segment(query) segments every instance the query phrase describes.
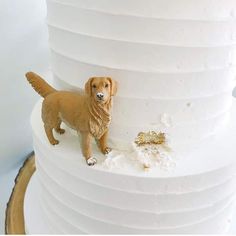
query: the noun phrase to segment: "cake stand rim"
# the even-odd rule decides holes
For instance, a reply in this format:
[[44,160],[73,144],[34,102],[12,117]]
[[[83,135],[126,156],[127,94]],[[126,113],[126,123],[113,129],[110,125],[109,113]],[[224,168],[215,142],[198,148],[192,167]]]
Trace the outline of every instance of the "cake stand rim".
[[30,180],[32,176],[36,169],[35,164],[35,157],[34,152],[30,154],[30,155],[24,162],[22,166],[19,170],[17,175],[14,181],[14,186],[11,193],[9,200],[6,207],[5,216],[5,234],[26,234],[25,230],[24,217],[24,199],[27,187]]

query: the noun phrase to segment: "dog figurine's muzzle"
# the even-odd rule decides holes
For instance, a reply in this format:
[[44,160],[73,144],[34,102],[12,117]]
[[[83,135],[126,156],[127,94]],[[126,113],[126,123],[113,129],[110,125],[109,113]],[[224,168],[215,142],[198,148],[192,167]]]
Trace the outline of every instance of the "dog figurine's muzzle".
[[104,96],[104,94],[102,93],[97,93],[96,95],[99,100],[103,100]]

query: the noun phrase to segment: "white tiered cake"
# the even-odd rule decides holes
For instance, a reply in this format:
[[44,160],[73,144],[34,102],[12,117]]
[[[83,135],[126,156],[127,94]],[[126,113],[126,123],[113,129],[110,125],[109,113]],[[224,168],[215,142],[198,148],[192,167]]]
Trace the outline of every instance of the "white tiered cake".
[[[52,69],[56,87],[75,90],[83,87],[87,79],[92,76],[110,76],[119,82],[118,94],[114,99],[114,108],[109,140],[114,151],[106,157],[94,148],[98,163],[92,167],[87,166],[82,156],[78,139],[72,130],[66,127],[66,134],[58,137],[60,144],[54,147],[50,145],[44,132],[40,116],[41,100],[36,106],[32,115],[32,123],[37,171],[32,181],[26,197],[25,207],[26,227],[29,233],[41,233],[35,230],[35,216],[31,212],[32,193],[37,191],[39,200],[43,232],[50,233],[128,234],[191,233],[225,233],[228,229],[233,210],[236,182],[235,176],[235,162],[236,118],[235,103],[232,110],[232,91],[235,84],[235,71],[236,17],[236,0],[56,0],[47,0]],[[168,135],[170,151],[165,151],[157,162],[145,171],[134,148],[134,141],[138,132],[161,131]]]

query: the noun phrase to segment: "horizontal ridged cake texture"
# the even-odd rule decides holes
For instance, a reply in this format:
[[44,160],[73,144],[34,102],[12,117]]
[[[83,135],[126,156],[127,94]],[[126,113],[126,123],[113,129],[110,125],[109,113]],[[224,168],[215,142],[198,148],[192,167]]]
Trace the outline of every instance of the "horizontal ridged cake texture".
[[235,70],[233,66],[235,59],[236,26],[235,22],[235,1],[218,1],[214,4],[210,1],[178,1],[174,4],[170,1],[77,1],[57,1],[49,0],[48,5],[48,22],[52,55],[52,68],[56,80],[64,89],[64,86],[82,88],[87,78],[95,75],[110,76],[116,79],[119,84],[118,94],[115,99],[113,120],[110,135],[112,139],[125,141],[131,143],[139,131],[160,129],[170,134],[174,144],[180,145],[196,141],[214,133],[217,129],[227,121],[232,98],[232,89],[235,83]]
[[[74,233],[103,234],[164,234],[169,233],[173,234],[182,233],[195,234],[218,233],[226,233],[230,225],[232,214],[234,209],[236,180],[235,175],[236,165],[233,161],[235,157],[234,146],[236,130],[235,125],[228,127],[234,133],[234,137],[228,132],[222,133],[220,138],[209,140],[205,148],[191,154],[185,159],[179,160],[174,171],[168,171],[157,169],[147,172],[125,164],[118,168],[110,169],[103,165],[105,157],[96,150],[94,143],[93,147],[98,163],[93,167],[88,167],[80,153],[80,148],[77,136],[68,128],[63,136],[56,135],[61,144],[55,147],[50,145],[47,140],[40,117],[41,101],[35,108],[32,115],[32,122],[37,171],[35,176],[39,182],[41,207],[45,221],[49,224],[48,233],[61,233],[70,234]],[[227,140],[233,138],[228,144],[222,143],[222,139]],[[216,146],[222,146],[216,151]],[[236,118],[235,109],[233,120]]]
[[67,127],[65,135],[58,137],[61,143],[56,147],[50,146],[43,130],[43,125],[40,119],[41,101],[37,104],[32,115],[32,122],[37,171],[36,177],[41,189],[40,197],[43,214],[47,220],[49,233],[130,234],[150,234],[181,233],[198,234],[227,232],[233,210],[236,187],[233,139],[236,133],[236,127],[232,124],[236,114],[232,112],[232,91],[235,85],[236,5],[235,0],[52,0],[47,0],[48,14],[49,39],[51,50],[51,62],[55,85],[60,88],[74,90],[83,89],[88,78],[94,76],[110,76],[119,82],[118,95],[114,99],[114,106],[110,134],[110,142],[118,149],[129,151],[135,138],[139,132],[153,130],[167,132],[172,149],[178,153],[178,148],[188,151],[184,158],[176,159],[176,166],[173,171],[166,171],[157,168],[147,173],[132,165],[132,160],[128,163],[119,163],[114,167],[109,168],[104,165],[105,157],[94,148],[99,163],[91,169],[86,165],[81,153],[77,136]]

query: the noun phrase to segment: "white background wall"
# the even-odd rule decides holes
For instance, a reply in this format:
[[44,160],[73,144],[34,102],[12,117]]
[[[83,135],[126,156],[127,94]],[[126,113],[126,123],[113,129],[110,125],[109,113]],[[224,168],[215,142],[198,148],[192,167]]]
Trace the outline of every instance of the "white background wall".
[[49,67],[48,52],[48,36],[46,22],[46,5],[45,0],[0,0],[0,131],[0,216],[0,233],[4,233],[5,204],[9,197],[14,181],[15,176],[20,166],[25,158],[32,150],[32,142],[30,125],[29,120],[31,111],[37,99],[39,98],[27,83],[24,75],[26,71],[33,70],[45,76],[48,72]]

